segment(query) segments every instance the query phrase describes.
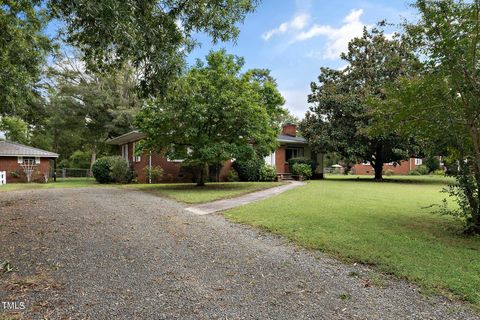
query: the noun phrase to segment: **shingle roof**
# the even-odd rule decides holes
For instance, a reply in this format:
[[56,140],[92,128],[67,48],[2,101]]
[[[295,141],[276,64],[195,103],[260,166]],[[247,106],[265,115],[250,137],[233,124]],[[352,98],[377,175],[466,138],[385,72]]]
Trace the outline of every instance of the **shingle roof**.
[[11,156],[40,157],[53,158],[57,158],[59,155],[55,153],[24,145],[8,141],[0,141],[0,157]]
[[145,137],[145,134],[137,130],[136,130],[129,132],[117,137],[107,140],[108,145],[109,144],[116,145],[120,145],[135,141],[137,141]]
[[280,142],[286,143],[301,144],[307,144],[307,142],[305,138],[298,136],[295,137],[287,135],[281,134],[277,137],[277,141]]
[[[137,141],[145,137],[145,134],[137,130],[132,131],[120,136],[107,140],[107,143],[114,145],[120,145],[128,143],[128,142]],[[295,137],[287,135],[281,134],[277,137],[277,141],[281,143],[302,144],[308,144],[305,138],[299,136]]]

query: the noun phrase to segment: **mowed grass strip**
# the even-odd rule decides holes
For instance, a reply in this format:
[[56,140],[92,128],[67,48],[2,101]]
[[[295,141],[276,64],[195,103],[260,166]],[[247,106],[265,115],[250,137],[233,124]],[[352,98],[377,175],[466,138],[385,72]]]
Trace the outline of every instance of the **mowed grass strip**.
[[94,178],[60,178],[55,182],[51,181],[47,183],[12,183],[0,186],[0,192],[35,189],[70,188],[93,187],[116,187],[140,190],[150,192],[157,195],[167,197],[182,202],[191,204],[196,203],[203,203],[221,199],[230,198],[253,192],[275,187],[283,184],[279,182],[226,182],[218,183],[214,182],[208,183],[203,187],[198,187],[192,183],[144,184],[100,184],[96,182]]
[[0,185],[0,192],[21,190],[36,189],[41,189],[64,188],[77,188],[86,187],[103,186],[96,182],[94,178],[57,178],[57,181],[55,183],[52,178],[48,183],[38,183],[34,182],[30,183],[23,182],[19,183],[8,183],[4,185]]
[[274,187],[281,185],[283,183],[277,182],[221,182],[217,183],[211,182],[202,187],[198,187],[194,184],[190,183],[162,184],[138,184],[126,185],[123,187],[134,188],[144,191],[150,192],[157,195],[167,197],[182,202],[190,204],[199,203],[203,203],[222,199],[231,198],[245,194]]
[[284,236],[307,248],[322,250],[348,261],[353,261],[375,265],[382,271],[410,280],[422,286],[425,291],[441,292],[470,302],[480,308],[480,237],[468,238],[461,235],[461,224],[449,217],[432,214],[433,208],[426,208],[433,204],[439,204],[446,195],[439,192],[450,179],[434,177],[392,177],[389,181],[381,183],[360,179],[339,177],[320,181],[311,181],[307,185],[286,192],[276,197],[230,210],[224,214],[233,220],[259,227]]

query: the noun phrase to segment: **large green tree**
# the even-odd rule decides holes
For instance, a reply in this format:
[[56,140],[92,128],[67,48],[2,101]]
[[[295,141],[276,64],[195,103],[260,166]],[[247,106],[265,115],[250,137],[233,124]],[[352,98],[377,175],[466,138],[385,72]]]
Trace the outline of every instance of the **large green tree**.
[[246,14],[254,10],[259,0],[197,0],[193,1],[177,0],[104,0],[100,1],[82,0],[48,0],[49,6],[54,17],[58,18],[65,22],[64,38],[66,42],[81,50],[90,70],[101,70],[117,68],[127,62],[136,67],[141,73],[141,90],[146,95],[159,92],[164,93],[170,80],[180,72],[186,55],[196,44],[194,33],[203,32],[210,36],[214,42],[232,40],[238,36],[239,30],[235,23],[242,22]]
[[301,124],[301,131],[316,152],[335,152],[348,162],[367,161],[373,166],[375,173],[375,179],[382,180],[383,164],[387,162],[398,162],[410,156],[411,151],[411,140],[394,132],[385,132],[370,130],[375,120],[371,99],[384,99],[382,89],[384,85],[393,81],[411,70],[416,62],[407,45],[397,36],[389,40],[379,28],[369,31],[365,28],[362,36],[354,39],[350,42],[346,53],[342,53],[340,58],[349,64],[342,71],[329,68],[322,68],[318,83],[311,83],[312,94],[308,97],[309,102],[313,103]]
[[418,47],[418,53],[423,62],[423,70],[414,76],[401,78],[390,86],[386,93],[387,98],[381,107],[389,116],[385,120],[391,119],[390,125],[429,141],[431,150],[444,153],[449,158],[455,160],[458,167],[457,183],[451,187],[450,192],[458,201],[458,209],[445,207],[443,211],[465,219],[467,233],[480,234],[480,73],[480,1],[446,1],[417,1],[414,6],[420,11],[420,20],[416,23],[406,25],[406,32]]
[[48,20],[46,11],[39,6],[40,1],[12,1],[2,1],[0,7],[0,116],[14,116],[30,123],[37,121],[42,114],[39,83],[45,63],[46,56],[52,48],[50,40],[42,32]]
[[277,89],[276,84],[267,70],[252,70],[242,73],[243,59],[222,51],[212,52],[206,57],[206,63],[199,61],[173,84],[166,97],[151,100],[142,109],[136,122],[140,130],[146,134],[145,148],[158,150],[164,153],[167,157],[175,159],[185,159],[185,163],[199,168],[197,184],[201,187],[205,182],[208,165],[216,165],[233,158],[244,157],[247,152],[251,155],[266,155],[275,150],[279,116],[284,113],[283,105],[284,100]]

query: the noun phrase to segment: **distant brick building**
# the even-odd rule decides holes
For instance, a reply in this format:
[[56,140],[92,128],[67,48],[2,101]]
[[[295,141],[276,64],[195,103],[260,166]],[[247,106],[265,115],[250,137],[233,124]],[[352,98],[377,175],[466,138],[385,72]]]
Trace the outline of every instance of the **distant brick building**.
[[[160,166],[163,170],[163,176],[160,181],[171,182],[190,182],[193,175],[180,165],[184,162],[180,159],[168,159],[164,156],[155,152],[145,153],[140,156],[135,156],[135,148],[137,143],[143,139],[145,135],[138,131],[133,131],[107,141],[113,145],[117,145],[119,155],[129,162],[137,177],[139,182],[148,182],[148,177],[145,168]],[[277,139],[279,146],[275,152],[265,158],[265,163],[275,166],[278,174],[289,173],[288,160],[293,157],[311,157],[310,149],[305,139],[301,137],[297,136],[296,125],[290,124],[283,126],[282,132]],[[210,180],[217,181],[226,181],[228,173],[233,165],[230,160],[225,162],[222,166],[210,168]],[[322,172],[319,168],[319,172]]]
[[32,178],[36,181],[45,181],[45,176],[49,176],[50,172],[51,164],[59,155],[55,153],[8,141],[0,141],[0,171],[6,171],[6,183],[19,182],[26,182],[26,177],[23,166],[28,164],[33,166],[34,170]]
[[[423,164],[423,160],[420,158],[410,158],[407,160],[401,160],[400,164],[388,163],[384,163],[383,172],[387,172],[389,170],[396,175],[407,175],[410,171]],[[364,163],[360,164],[356,164],[352,169],[352,174],[361,175],[374,175],[374,170],[370,163]]]

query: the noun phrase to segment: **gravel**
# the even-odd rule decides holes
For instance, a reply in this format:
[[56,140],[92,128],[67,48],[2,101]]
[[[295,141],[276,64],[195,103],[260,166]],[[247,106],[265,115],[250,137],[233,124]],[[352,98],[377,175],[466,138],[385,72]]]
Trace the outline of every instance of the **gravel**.
[[27,308],[20,313],[27,319],[44,316],[54,319],[369,319],[480,319],[467,305],[443,297],[423,295],[416,286],[382,275],[366,266],[339,262],[319,252],[306,251],[280,238],[227,221],[220,215],[199,216],[185,211],[183,205],[144,192],[112,188],[80,188],[0,192],[0,261],[9,261],[17,271],[0,276],[0,301],[24,301]]

